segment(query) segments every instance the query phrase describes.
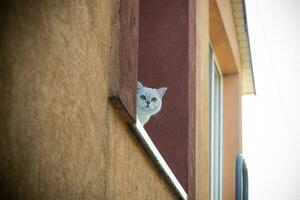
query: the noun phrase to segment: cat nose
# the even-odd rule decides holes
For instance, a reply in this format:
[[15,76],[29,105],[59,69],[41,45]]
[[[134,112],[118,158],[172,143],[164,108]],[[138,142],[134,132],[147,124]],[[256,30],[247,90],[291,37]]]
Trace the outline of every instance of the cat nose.
[[146,101],[147,105],[151,104],[150,103],[150,101]]

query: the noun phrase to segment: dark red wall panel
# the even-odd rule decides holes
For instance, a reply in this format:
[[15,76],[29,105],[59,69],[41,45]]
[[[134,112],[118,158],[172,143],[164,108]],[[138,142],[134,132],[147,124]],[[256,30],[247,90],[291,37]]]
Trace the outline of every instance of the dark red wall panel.
[[161,112],[151,118],[149,122],[145,125],[145,128],[177,178],[188,192],[188,132],[189,130],[188,117],[189,89],[188,91],[189,82],[188,78],[189,76],[188,21],[189,17],[188,12],[188,0],[140,0],[139,46],[138,74],[138,78],[145,86],[157,88],[164,86],[169,87],[163,99],[163,106]]

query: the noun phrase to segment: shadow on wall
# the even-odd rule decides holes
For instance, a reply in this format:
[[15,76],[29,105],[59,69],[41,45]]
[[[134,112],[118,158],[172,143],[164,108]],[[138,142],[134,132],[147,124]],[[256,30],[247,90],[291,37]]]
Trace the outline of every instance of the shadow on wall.
[[17,199],[17,193],[12,192],[12,188],[17,185],[17,179],[15,174],[12,169],[14,167],[12,162],[13,152],[13,147],[11,135],[11,126],[12,114],[11,114],[13,107],[12,108],[13,96],[13,69],[14,61],[13,57],[9,56],[10,47],[9,40],[11,36],[8,31],[9,27],[9,19],[11,10],[11,4],[9,0],[5,1],[1,1],[0,4],[0,70],[0,198],[8,198]]

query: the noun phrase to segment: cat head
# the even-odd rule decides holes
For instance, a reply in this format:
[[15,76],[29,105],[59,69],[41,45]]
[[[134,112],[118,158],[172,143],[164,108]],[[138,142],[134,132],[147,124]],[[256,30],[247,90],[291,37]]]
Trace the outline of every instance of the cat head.
[[138,81],[137,86],[137,112],[150,115],[153,115],[160,111],[162,104],[162,98],[164,95],[167,89],[166,87],[162,87],[158,89],[152,88],[148,88],[142,85],[142,83]]

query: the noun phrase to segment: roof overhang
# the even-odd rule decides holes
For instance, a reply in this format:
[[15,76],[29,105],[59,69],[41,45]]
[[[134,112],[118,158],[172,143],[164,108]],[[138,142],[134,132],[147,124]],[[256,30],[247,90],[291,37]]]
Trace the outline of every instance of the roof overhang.
[[256,93],[255,89],[255,85],[253,72],[251,54],[249,39],[248,29],[247,24],[246,9],[244,0],[232,0],[232,5],[235,23],[239,44],[241,58],[242,64],[242,68],[243,82],[242,91],[244,95],[252,94]]

